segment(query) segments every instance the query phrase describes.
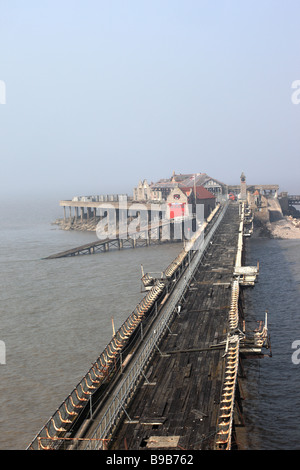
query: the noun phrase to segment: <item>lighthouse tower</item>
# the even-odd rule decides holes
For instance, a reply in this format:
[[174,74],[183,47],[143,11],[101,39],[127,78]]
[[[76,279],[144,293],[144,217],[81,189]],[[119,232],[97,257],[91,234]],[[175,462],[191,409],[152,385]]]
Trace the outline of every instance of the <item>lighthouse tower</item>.
[[246,178],[244,174],[244,172],[242,172],[240,179],[240,200],[247,200],[247,191]]

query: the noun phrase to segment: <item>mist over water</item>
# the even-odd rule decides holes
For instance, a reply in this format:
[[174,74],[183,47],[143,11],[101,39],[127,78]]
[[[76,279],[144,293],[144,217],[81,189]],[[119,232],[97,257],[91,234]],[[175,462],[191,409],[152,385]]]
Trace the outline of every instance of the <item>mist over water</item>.
[[[0,338],[6,345],[6,365],[0,365],[0,391],[2,403],[0,418],[0,449],[24,449],[82,377],[112,337],[112,317],[117,330],[144,295],[141,291],[141,263],[146,272],[160,272],[172,261],[181,249],[181,244],[171,244],[52,260],[41,260],[45,256],[95,240],[95,233],[62,231],[50,223],[62,215],[56,201],[51,200],[33,204],[29,201],[6,208],[2,214],[0,230],[0,301]],[[252,239],[247,242],[247,262],[250,266],[260,260],[260,275],[255,288],[246,290],[246,304],[247,326],[253,330],[257,325],[256,320],[263,320],[267,308],[273,356],[258,360],[247,360],[246,367],[248,378],[249,398],[244,402],[251,449],[298,449],[300,440],[299,420],[300,416],[299,380],[300,366],[292,363],[292,342],[300,339],[300,325],[298,301],[300,286],[300,240],[282,240]]]

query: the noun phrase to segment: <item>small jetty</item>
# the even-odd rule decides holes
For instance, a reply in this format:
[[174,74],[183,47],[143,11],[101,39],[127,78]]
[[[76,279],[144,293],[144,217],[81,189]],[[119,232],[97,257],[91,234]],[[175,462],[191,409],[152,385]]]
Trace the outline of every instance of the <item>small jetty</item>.
[[45,257],[44,259],[48,260],[68,257],[88,254],[92,254],[110,251],[112,249],[134,248],[160,244],[166,242],[170,242],[183,241],[184,237],[184,224],[188,224],[192,225],[192,218],[187,217],[179,222],[175,220],[161,220],[158,222],[149,223],[146,227],[141,227],[138,232],[129,233],[129,231],[120,234],[118,233],[112,238],[99,239],[95,241]]

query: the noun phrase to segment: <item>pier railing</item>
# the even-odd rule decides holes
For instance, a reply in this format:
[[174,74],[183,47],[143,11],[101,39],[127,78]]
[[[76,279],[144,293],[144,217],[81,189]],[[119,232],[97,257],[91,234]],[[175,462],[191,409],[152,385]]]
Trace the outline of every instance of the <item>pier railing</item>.
[[[235,405],[237,383],[239,363],[241,346],[246,336],[239,328],[240,319],[239,316],[239,307],[240,285],[253,285],[244,282],[245,275],[239,269],[245,269],[242,265],[242,257],[244,246],[245,203],[240,204],[240,221],[237,250],[234,273],[234,279],[232,283],[231,296],[231,302],[228,321],[229,323],[229,330],[227,336],[224,358],[225,362],[224,369],[222,389],[220,399],[220,405],[215,444],[215,448],[219,450],[230,450],[232,443],[232,433]],[[254,340],[253,344],[259,352],[267,340],[267,316],[264,324],[261,328],[254,336]]]
[[50,439],[51,445],[57,445],[56,441],[51,441],[55,435],[62,437],[69,429],[74,421],[80,416],[82,410],[89,400],[92,394],[100,385],[106,381],[116,366],[116,357],[124,347],[132,333],[137,327],[144,315],[153,305],[165,287],[165,282],[157,280],[153,287],[142,300],[116,333],[87,373],[42,428],[28,447],[30,449],[37,449],[39,444],[38,437]]
[[[116,370],[116,366],[122,369],[122,352],[144,317],[154,306],[166,287],[166,280],[157,280],[154,285],[119,329],[86,374],[41,429],[26,449],[40,449],[45,441],[44,449],[54,449],[59,447],[59,438],[65,438],[75,422],[81,415],[96,390],[109,379],[112,373]],[[195,237],[189,242],[189,246],[184,249],[165,271],[166,279],[168,279],[188,257],[189,266],[183,278],[178,281],[172,300],[167,302],[168,308],[159,321],[155,335],[147,347],[141,355],[139,363],[135,362],[137,368],[128,379],[132,386],[132,380],[136,381],[146,363],[146,359],[157,343],[168,323],[176,305],[183,294],[193,273],[201,259],[216,231],[227,209],[229,203],[228,200],[221,210],[218,207],[211,215],[209,222],[219,210],[220,214],[209,230],[201,245],[197,244],[200,237]],[[120,396],[115,399],[105,417],[106,425],[99,423],[103,432],[108,432],[113,426],[116,419],[124,409],[124,390],[131,390],[126,383]],[[201,229],[204,230],[207,226],[206,222]]]
[[184,276],[178,282],[172,296],[168,299],[162,312],[157,319],[151,330],[142,345],[137,357],[131,366],[127,370],[122,380],[113,396],[109,401],[100,421],[85,450],[103,449],[103,443],[113,432],[119,421],[125,414],[130,421],[130,417],[127,412],[126,409],[137,387],[141,380],[145,379],[144,372],[150,359],[155,350],[159,349],[159,343],[174,315],[176,315],[177,307],[189,284],[189,282],[198,266],[201,259],[220,224],[228,207],[227,202],[208,235],[204,240],[201,246],[198,246],[191,257],[189,266]]

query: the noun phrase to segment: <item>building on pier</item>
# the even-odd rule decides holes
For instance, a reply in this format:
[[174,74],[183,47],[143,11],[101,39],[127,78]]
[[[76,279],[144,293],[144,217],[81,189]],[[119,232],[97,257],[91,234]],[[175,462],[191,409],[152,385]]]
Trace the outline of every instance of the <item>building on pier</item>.
[[[140,180],[137,186],[133,190],[133,200],[138,201],[144,201],[151,200],[152,198],[152,190],[149,184],[145,178],[143,181]],[[158,200],[162,200],[160,199],[158,198]]]
[[212,193],[201,186],[198,186],[194,188],[190,187],[182,187],[175,187],[170,193],[167,198],[167,218],[173,219],[177,217],[191,216],[196,213],[196,205],[203,205],[204,211],[204,218],[206,219],[216,206],[216,197]]
[[[85,196],[76,196],[71,200],[60,200],[60,205],[63,209],[63,220],[61,224],[68,228],[88,225],[94,227],[108,213],[113,214],[119,224],[120,214],[129,220],[129,212],[125,215],[125,205],[129,209],[133,208],[143,214],[147,213],[148,220],[181,217],[188,214],[185,206],[195,203],[195,192],[196,196],[196,204],[204,204],[204,217],[206,218],[213,209],[217,203],[224,202],[231,193],[241,201],[249,201],[253,194],[256,199],[258,208],[262,195],[270,199],[277,199],[279,185],[247,185],[244,173],[242,173],[240,185],[228,185],[204,173],[184,174],[178,174],[174,172],[170,178],[162,179],[155,183],[148,183],[146,179],[141,180],[133,192],[133,198],[125,194],[120,194]],[[288,197],[280,197],[280,203],[285,211],[292,210],[292,204],[299,204],[299,195]],[[180,196],[181,200],[174,200],[175,195]]]
[[137,187],[133,191],[133,199],[137,201],[166,201],[171,192],[176,188],[186,188],[203,187],[210,192],[219,200],[222,196],[224,197],[228,194],[227,185],[210,176],[205,173],[183,174],[177,174],[173,171],[172,177],[165,179],[161,179],[154,183],[153,182],[149,184],[146,180],[140,181]]

